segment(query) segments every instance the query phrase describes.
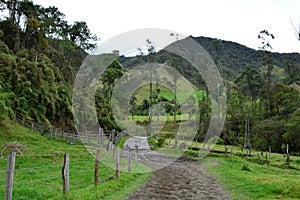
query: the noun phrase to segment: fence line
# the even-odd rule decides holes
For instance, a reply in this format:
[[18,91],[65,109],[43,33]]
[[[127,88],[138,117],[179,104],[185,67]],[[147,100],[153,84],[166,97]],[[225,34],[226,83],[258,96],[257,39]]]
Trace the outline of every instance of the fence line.
[[[27,181],[26,184],[35,184],[39,182],[52,181],[56,181],[62,180],[63,184],[62,193],[66,194],[71,186],[71,184],[74,184],[74,180],[77,184],[79,176],[77,179],[76,175],[83,173],[86,173],[92,176],[93,173],[89,173],[94,171],[94,184],[103,183],[113,179],[118,179],[120,176],[120,153],[118,148],[115,148],[116,153],[115,154],[115,173],[102,174],[101,180],[98,173],[101,171],[100,165],[101,156],[101,150],[98,150],[98,155],[96,159],[91,159],[83,161],[73,162],[69,162],[71,155],[67,153],[60,155],[53,154],[53,156],[59,156],[63,158],[60,165],[50,165],[34,167],[29,167],[23,168],[19,166],[16,169],[12,161],[16,161],[21,158],[14,156],[12,160],[12,155],[17,154],[14,152],[9,154],[7,164],[8,165],[7,170],[0,170],[0,171],[6,172],[7,180],[5,184],[5,200],[11,200],[13,187],[22,187],[23,182],[13,181],[13,177],[16,172],[19,178],[20,174],[24,174],[24,170],[31,170],[31,172],[36,172],[36,168],[39,172],[42,169],[56,168],[51,170],[51,174],[50,175],[46,169],[44,173],[38,173],[41,178],[37,178],[32,180]],[[91,165],[88,164],[85,169],[85,167],[78,168],[76,164],[83,163],[91,163]],[[87,181],[83,181],[83,183],[88,183]],[[96,162],[96,165],[92,165]]]
[[[6,156],[0,155],[0,159],[8,159],[7,164],[7,170],[0,170],[4,175],[6,171],[5,193],[5,200],[12,200],[12,192],[14,184],[18,186],[22,183],[13,183],[13,179],[14,173],[25,173],[23,171],[29,170],[32,171],[40,171],[40,169],[47,169],[51,168],[57,170],[53,168],[58,168],[58,176],[51,176],[43,179],[33,180],[26,183],[33,183],[41,181],[45,181],[63,179],[63,194],[66,194],[68,192],[70,185],[70,170],[73,177],[74,169],[78,175],[78,170],[82,171],[79,173],[88,171],[88,169],[78,169],[72,168],[70,169],[69,165],[92,162],[93,161],[86,160],[71,162],[69,162],[69,156],[79,156],[79,154],[56,154],[58,153],[50,154],[23,154],[17,155],[14,151],[14,157],[12,161],[12,155]],[[103,183],[110,180],[114,179],[118,179],[120,175],[120,153],[117,144],[121,138],[127,136],[126,131],[118,133],[114,130],[110,131],[104,131],[103,128],[99,128],[98,132],[92,132],[80,133],[73,131],[60,129],[53,126],[49,128],[43,125],[25,117],[21,114],[15,111],[15,120],[20,124],[30,129],[30,130],[39,132],[43,135],[48,135],[52,138],[57,138],[73,142],[82,142],[91,146],[99,148],[107,147],[107,151],[112,151],[113,156],[115,152],[116,166],[115,173],[112,175],[106,175],[106,178],[98,179],[98,183]],[[24,168],[15,168],[13,160],[19,159],[23,157],[38,157],[42,158],[51,156],[64,156],[63,162],[64,161],[63,165],[53,165],[41,166],[35,167],[35,166]],[[98,176],[98,172],[101,168],[96,171],[94,169],[94,176]],[[48,172],[40,174],[43,176]]]
[[[61,153],[54,153],[52,154],[20,154],[15,156],[18,157],[42,157],[57,156],[62,156],[65,154]],[[77,156],[88,155],[85,153],[75,153],[73,154],[69,154],[73,156]],[[2,156],[4,157],[0,157],[1,158],[7,158],[7,156]]]
[[25,116],[15,111],[15,120],[20,124],[28,128],[33,131],[33,130],[39,132],[43,135],[44,135],[48,134],[52,140],[52,138],[58,138],[72,142],[80,142],[84,141],[84,143],[93,146],[103,146],[105,140],[108,140],[116,144],[118,143],[120,139],[128,135],[126,131],[120,132],[122,133],[118,133],[114,130],[110,131],[104,131],[104,129],[100,127],[98,131],[97,132],[93,132],[79,133],[75,131],[67,130],[63,130],[54,126],[48,127],[46,127],[43,125],[25,117]]

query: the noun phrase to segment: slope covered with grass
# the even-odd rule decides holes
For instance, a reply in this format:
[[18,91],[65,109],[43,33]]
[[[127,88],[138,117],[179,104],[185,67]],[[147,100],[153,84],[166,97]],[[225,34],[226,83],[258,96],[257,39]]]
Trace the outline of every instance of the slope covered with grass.
[[[31,131],[13,122],[7,122],[5,126],[0,127],[0,144],[1,150],[8,142],[17,142],[26,147],[22,154],[17,154],[15,168],[15,175],[13,191],[13,199],[63,199],[61,171],[63,163],[63,153],[69,153],[70,157],[70,190],[64,199],[121,199],[133,191],[149,178],[151,174],[147,173],[128,173],[122,172],[118,181],[114,179],[106,182],[102,182],[98,185],[94,187],[94,172],[95,158],[86,150],[85,146],[79,143],[72,145],[65,141],[52,139],[47,136],[41,136],[39,133]],[[4,197],[4,189],[6,173],[7,157],[6,150],[0,158],[0,197]],[[103,180],[115,174],[115,170],[106,166],[101,164],[99,170],[99,180]]]
[[256,199],[274,199],[278,198],[289,199],[300,199],[300,173],[298,170],[290,169],[286,169],[275,167],[249,162],[244,161],[237,157],[233,156],[228,158],[206,158],[205,160],[209,162],[213,161],[220,163],[216,165],[207,165],[206,168],[210,173],[214,175],[221,184],[230,194],[234,199],[240,200],[249,199],[249,200]]

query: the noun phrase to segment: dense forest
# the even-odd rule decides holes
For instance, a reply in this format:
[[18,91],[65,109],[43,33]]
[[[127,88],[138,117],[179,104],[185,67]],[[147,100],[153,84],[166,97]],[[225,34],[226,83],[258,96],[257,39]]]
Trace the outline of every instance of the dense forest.
[[[90,50],[95,48],[97,37],[91,33],[86,23],[81,21],[70,24],[65,20],[65,15],[55,7],[45,8],[28,0],[0,0],[0,11],[5,14],[0,23],[0,115],[1,125],[8,118],[14,118],[14,111],[48,126],[53,125],[68,129],[74,129],[71,100],[72,85],[78,69]],[[292,152],[300,152],[300,86],[300,55],[296,53],[283,54],[271,53],[268,49],[254,50],[233,42],[203,37],[192,37],[207,50],[219,69],[225,81],[227,97],[227,106],[226,121],[219,142],[229,144],[266,150],[270,147],[273,151],[282,152],[288,143]],[[132,57],[133,58],[120,57],[119,61],[114,61],[101,77],[96,99],[96,108],[100,124],[106,129],[117,129],[110,106],[111,93],[116,82],[127,70],[148,60],[148,55]],[[206,91],[206,97],[197,99],[201,109],[199,130],[196,139],[200,141],[204,138],[210,116],[210,97]],[[183,74],[200,90],[206,90],[205,85],[201,77],[196,76],[190,64],[178,59],[173,58],[172,61],[177,70]],[[152,62],[166,63],[171,56],[168,52],[161,51],[151,53]],[[141,115],[148,108],[147,101],[140,105],[130,104],[137,107],[131,111],[134,115],[138,108]],[[166,105],[170,111],[174,109],[174,100],[168,100],[172,103]],[[167,101],[164,97],[152,102]]]
[[65,19],[65,15],[55,7],[51,7],[45,8],[39,5],[35,5],[32,1],[26,0],[22,1],[18,0],[8,1],[0,1],[1,12],[6,15],[0,22],[0,44],[1,48],[0,57],[0,91],[1,121],[7,117],[13,117],[15,111],[48,126],[52,123],[61,127],[73,127],[71,107],[71,89],[76,73],[87,54],[86,52],[94,48],[97,37],[90,32],[86,23],[82,21],[75,22],[70,25]]

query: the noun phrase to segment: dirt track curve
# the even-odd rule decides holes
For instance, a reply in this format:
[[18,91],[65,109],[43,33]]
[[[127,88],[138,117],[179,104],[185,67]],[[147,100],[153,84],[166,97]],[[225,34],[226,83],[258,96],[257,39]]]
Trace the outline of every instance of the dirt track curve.
[[220,185],[213,176],[207,173],[204,169],[204,165],[199,162],[183,158],[179,158],[176,162],[161,169],[153,172],[152,177],[140,188],[130,195],[125,198],[127,200],[156,200],[175,199],[182,200],[205,199],[203,200],[212,199],[218,199],[222,200],[231,199],[227,193]]

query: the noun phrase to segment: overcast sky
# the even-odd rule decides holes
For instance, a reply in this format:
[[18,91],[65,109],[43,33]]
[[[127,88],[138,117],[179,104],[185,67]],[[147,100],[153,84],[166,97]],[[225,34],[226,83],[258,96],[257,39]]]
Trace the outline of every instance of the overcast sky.
[[293,27],[291,21],[298,29],[300,24],[300,0],[294,0],[204,0],[154,0],[148,1],[144,0],[86,0],[82,1],[72,0],[34,0],[34,2],[45,7],[50,6],[55,6],[66,15],[66,19],[70,22],[83,20],[86,21],[92,32],[98,36],[103,42],[118,34],[140,28],[159,28],[172,30],[187,36],[191,35],[196,36],[204,36],[237,42],[252,48],[258,49],[259,43],[257,36],[260,31],[266,29],[276,37],[271,43],[274,52],[296,52],[300,53],[300,41],[298,41]]

